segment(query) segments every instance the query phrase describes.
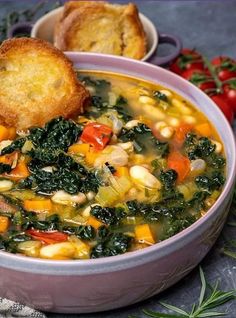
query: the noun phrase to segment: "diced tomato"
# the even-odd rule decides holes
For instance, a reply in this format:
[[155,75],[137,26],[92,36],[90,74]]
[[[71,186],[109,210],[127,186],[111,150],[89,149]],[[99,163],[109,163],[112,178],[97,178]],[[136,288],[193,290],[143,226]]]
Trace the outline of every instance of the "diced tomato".
[[167,164],[168,168],[173,169],[177,172],[178,176],[177,182],[182,182],[188,175],[190,171],[190,161],[187,157],[183,156],[180,152],[176,151],[170,153],[167,159]]
[[110,140],[110,139],[112,135],[112,129],[109,127],[105,125],[97,123],[98,122],[94,122],[88,124],[84,127],[83,132],[80,138],[81,141],[93,145],[96,150],[103,150]]
[[25,232],[30,235],[36,240],[38,240],[46,244],[52,244],[67,241],[68,239],[68,235],[64,233],[58,231],[52,232],[45,232],[32,229],[28,230]]
[[176,144],[178,146],[182,146],[183,143],[186,137],[186,134],[192,130],[193,128],[193,126],[189,124],[183,124],[181,125],[175,129],[175,134],[173,140],[174,144]]

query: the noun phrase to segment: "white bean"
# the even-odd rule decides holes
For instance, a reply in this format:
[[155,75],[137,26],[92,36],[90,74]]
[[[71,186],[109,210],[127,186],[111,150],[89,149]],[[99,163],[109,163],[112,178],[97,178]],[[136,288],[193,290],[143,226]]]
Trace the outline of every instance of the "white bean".
[[12,189],[13,185],[13,182],[9,180],[0,180],[0,192],[8,191],[8,190]]
[[127,142],[125,143],[118,143],[117,145],[121,147],[122,149],[129,153],[134,151],[134,149],[133,142]]
[[165,127],[161,129],[160,133],[164,138],[169,139],[173,136],[174,132],[174,131],[173,127],[168,126],[170,127]]
[[190,124],[196,124],[196,122],[197,122],[195,117],[187,115],[182,117],[185,122],[185,123]]
[[80,204],[84,203],[86,201],[86,197],[85,194],[81,193],[79,193],[75,195],[71,195],[68,193],[62,190],[58,190],[52,197],[52,201],[59,204],[66,205],[69,203],[73,203]]
[[180,124],[180,120],[179,119],[174,117],[170,117],[168,120],[168,124],[174,127],[178,127]]
[[147,104],[154,105],[156,104],[156,101],[152,98],[148,96],[140,96],[139,98],[139,102],[143,104]]
[[172,101],[172,105],[179,109],[182,114],[184,114],[188,115],[192,114],[192,110],[188,107],[181,101],[175,98],[173,98]]
[[89,201],[90,201],[95,197],[95,193],[92,191],[88,191],[90,192],[86,193],[86,196]]
[[76,252],[76,248],[75,248],[73,243],[69,242],[61,242],[63,243],[58,243],[45,246],[40,249],[40,256],[41,258],[52,259],[65,259],[72,258]]
[[143,109],[146,113],[147,114],[150,116],[152,116],[153,119],[158,120],[164,120],[166,116],[165,113],[158,108],[153,106],[149,104],[146,104],[143,108]]
[[191,161],[190,166],[191,175],[198,175],[202,173],[203,173],[206,168],[206,162],[202,159],[198,159]]
[[136,166],[131,167],[129,171],[130,173],[130,175],[134,182],[143,187],[145,187],[153,189],[159,189],[161,188],[161,184],[157,178],[148,171],[149,170],[141,166],[136,165]]

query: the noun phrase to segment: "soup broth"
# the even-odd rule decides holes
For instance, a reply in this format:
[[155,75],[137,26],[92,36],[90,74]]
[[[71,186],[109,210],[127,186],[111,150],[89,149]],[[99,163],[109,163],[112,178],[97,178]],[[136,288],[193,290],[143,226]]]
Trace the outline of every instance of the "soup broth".
[[22,254],[26,256],[60,260],[97,258],[121,254],[144,248],[164,240],[185,229],[205,214],[215,202],[220,194],[225,181],[225,160],[222,142],[213,126],[205,116],[186,100],[174,92],[159,85],[122,75],[90,71],[77,72],[79,78],[90,92],[91,99],[83,114],[72,120],[68,120],[61,117],[53,119],[42,128],[32,128],[25,134],[3,139],[0,144],[0,170],[1,174],[0,185],[0,250]]

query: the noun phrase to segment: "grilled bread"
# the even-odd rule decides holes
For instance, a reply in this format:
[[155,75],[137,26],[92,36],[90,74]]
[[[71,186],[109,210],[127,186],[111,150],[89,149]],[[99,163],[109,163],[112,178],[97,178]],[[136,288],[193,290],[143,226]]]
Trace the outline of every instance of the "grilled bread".
[[71,63],[62,52],[46,42],[38,39],[26,38],[5,40],[0,47],[0,122],[8,126],[13,126],[19,129],[25,129],[34,126],[41,126],[51,119],[60,115],[66,118],[76,115],[81,112],[84,104],[89,97],[89,94],[84,87],[77,79]]
[[122,5],[110,4],[105,2],[87,1],[70,1],[65,4],[62,15],[55,28],[54,41],[54,45],[58,48],[64,51],[76,51],[95,52],[118,55],[139,59],[143,58],[146,53],[146,38],[141,21],[140,21],[137,8],[134,4]]

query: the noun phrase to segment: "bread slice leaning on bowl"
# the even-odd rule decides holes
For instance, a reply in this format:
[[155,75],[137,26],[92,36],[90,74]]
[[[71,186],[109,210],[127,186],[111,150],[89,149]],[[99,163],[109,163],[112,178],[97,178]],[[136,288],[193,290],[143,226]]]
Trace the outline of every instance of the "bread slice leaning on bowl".
[[19,129],[26,129],[33,126],[42,126],[49,120],[57,116],[71,117],[80,113],[84,105],[89,98],[89,94],[81,83],[77,79],[72,64],[62,52],[43,40],[28,38],[17,38],[4,41],[0,48],[0,123],[9,126],[13,126]]
[[141,59],[146,53],[146,38],[141,21],[140,21],[137,8],[134,4],[130,3],[126,5],[122,5],[110,4],[106,2],[86,1],[71,1],[65,4],[62,16],[55,27],[54,42],[55,46],[63,51],[74,51],[93,52],[111,54],[124,56],[136,59]]

